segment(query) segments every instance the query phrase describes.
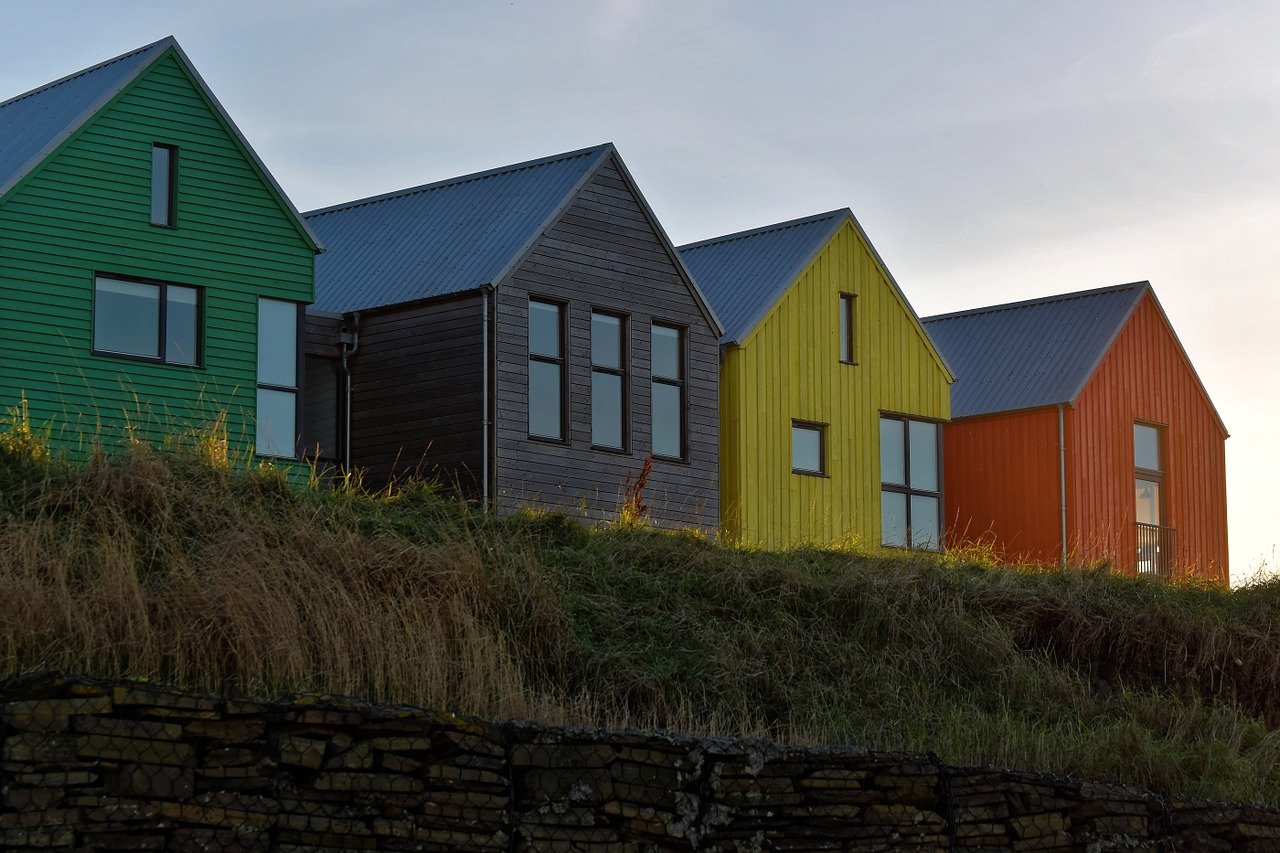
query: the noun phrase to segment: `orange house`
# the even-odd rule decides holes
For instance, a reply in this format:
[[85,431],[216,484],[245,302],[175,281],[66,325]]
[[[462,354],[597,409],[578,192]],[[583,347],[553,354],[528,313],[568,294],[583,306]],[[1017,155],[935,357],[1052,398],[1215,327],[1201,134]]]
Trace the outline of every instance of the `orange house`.
[[944,474],[950,543],[990,542],[1004,558],[1065,563],[1110,560],[1121,571],[1174,579],[1192,575],[1229,583],[1224,445],[1227,431],[1148,282],[1141,282],[925,318],[923,323],[958,377],[952,389],[952,422],[944,428]]

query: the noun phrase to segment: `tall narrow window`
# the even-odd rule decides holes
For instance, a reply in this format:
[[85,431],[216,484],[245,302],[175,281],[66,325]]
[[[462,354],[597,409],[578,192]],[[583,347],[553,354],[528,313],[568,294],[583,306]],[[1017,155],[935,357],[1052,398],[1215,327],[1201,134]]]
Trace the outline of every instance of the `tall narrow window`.
[[94,286],[93,325],[93,349],[96,354],[130,357],[180,365],[195,366],[199,364],[201,290],[196,288],[159,282],[147,282],[97,275]]
[[528,306],[528,430],[531,437],[564,441],[565,382],[564,335],[564,305],[530,299]]
[[1174,553],[1174,531],[1165,526],[1165,501],[1162,429],[1156,426],[1134,423],[1135,515],[1137,526],[1137,568],[1140,574],[1166,575],[1172,565]]
[[651,328],[652,451],[655,456],[682,461],[685,453],[685,342],[683,329],[654,323]]
[[293,458],[297,455],[298,432],[297,427],[298,393],[298,330],[300,306],[296,303],[263,298],[258,301],[258,371],[256,429],[256,455]]
[[840,361],[849,364],[856,364],[856,347],[855,318],[856,296],[852,294],[842,293],[839,300],[839,326],[840,348]]
[[151,223],[158,226],[175,227],[175,198],[178,149],[172,145],[154,144],[152,150],[151,201]]
[[882,481],[882,542],[885,546],[937,550],[942,547],[941,524],[941,499],[938,445],[938,427],[935,423],[883,415],[880,420],[880,446]]
[[625,447],[626,374],[625,361],[626,322],[622,317],[593,311],[591,318],[591,351],[592,373],[591,404],[592,446],[619,451]]
[[826,474],[825,461],[825,424],[799,421],[792,421],[792,473],[822,475]]

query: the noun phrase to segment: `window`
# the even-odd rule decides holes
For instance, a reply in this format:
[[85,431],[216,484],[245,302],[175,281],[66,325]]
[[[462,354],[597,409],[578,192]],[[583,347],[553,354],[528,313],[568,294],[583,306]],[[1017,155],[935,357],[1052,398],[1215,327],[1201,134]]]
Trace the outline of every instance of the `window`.
[[654,323],[651,328],[651,395],[652,451],[655,456],[678,460],[684,459],[685,443],[685,381],[684,332],[678,328]]
[[839,326],[840,348],[840,361],[849,364],[856,364],[855,308],[856,302],[856,296],[852,294],[842,293],[839,300]]
[[178,148],[162,144],[154,144],[152,150],[151,199],[151,224],[170,228],[175,226],[175,198]]
[[104,276],[95,276],[93,318],[93,351],[98,354],[129,357],[179,365],[196,366],[199,362],[201,291],[197,288],[157,282],[149,282]]
[[625,359],[626,323],[623,317],[593,311],[591,318],[591,353],[592,371],[591,408],[592,446],[621,451],[625,446],[625,396],[626,382]]
[[297,426],[298,402],[298,333],[300,306],[296,303],[263,298],[258,302],[258,380],[255,448],[258,456],[295,458],[297,454],[298,433]]
[[792,457],[793,461],[792,472],[799,474],[825,475],[825,425],[816,423],[792,421]]
[[564,441],[565,384],[564,379],[565,362],[564,355],[564,305],[530,299],[528,306],[528,350],[529,354],[528,407],[528,430],[531,437]]
[[1161,431],[1158,427],[1141,424],[1134,424],[1134,453],[1136,508],[1136,519],[1139,524],[1158,526],[1163,522],[1162,486],[1164,481],[1161,448]]
[[917,549],[938,550],[942,547],[941,524],[941,498],[938,444],[938,424],[891,416],[880,416],[880,447],[882,482],[882,544],[891,547],[908,547]]

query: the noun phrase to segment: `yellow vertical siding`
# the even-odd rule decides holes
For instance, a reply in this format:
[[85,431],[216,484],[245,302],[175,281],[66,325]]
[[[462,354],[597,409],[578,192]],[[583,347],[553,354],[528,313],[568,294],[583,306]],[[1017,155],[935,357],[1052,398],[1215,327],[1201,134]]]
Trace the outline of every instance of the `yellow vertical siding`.
[[[726,535],[745,544],[776,548],[800,544],[837,544],[853,540],[880,544],[879,412],[888,411],[944,421],[950,417],[949,376],[928,344],[925,334],[852,223],[847,222],[740,346],[730,346],[723,359],[721,380],[722,480],[722,518]],[[793,419],[826,423],[826,477],[792,474],[790,432]],[[856,294],[856,366],[839,362],[839,295],[844,292]]]

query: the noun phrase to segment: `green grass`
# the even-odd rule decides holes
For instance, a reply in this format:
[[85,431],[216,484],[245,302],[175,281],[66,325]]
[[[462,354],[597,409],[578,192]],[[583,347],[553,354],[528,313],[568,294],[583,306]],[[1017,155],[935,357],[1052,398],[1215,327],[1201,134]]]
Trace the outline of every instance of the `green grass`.
[[723,547],[692,533],[663,533],[639,527],[589,528],[563,516],[530,512],[500,517],[480,512],[421,484],[373,496],[350,486],[327,491],[290,489],[279,472],[229,463],[200,443],[159,452],[144,446],[75,464],[47,457],[37,437],[10,430],[0,448],[0,670],[55,668],[96,675],[150,678],[203,688],[261,693],[319,690],[437,706],[488,716],[641,726],[937,753],[951,763],[988,763],[1133,783],[1169,792],[1280,805],[1280,581],[1259,582],[1235,591],[1123,578],[1100,569],[1067,574],[1031,567],[1000,567],[972,555],[916,556],[869,551],[803,550],[773,553]]

